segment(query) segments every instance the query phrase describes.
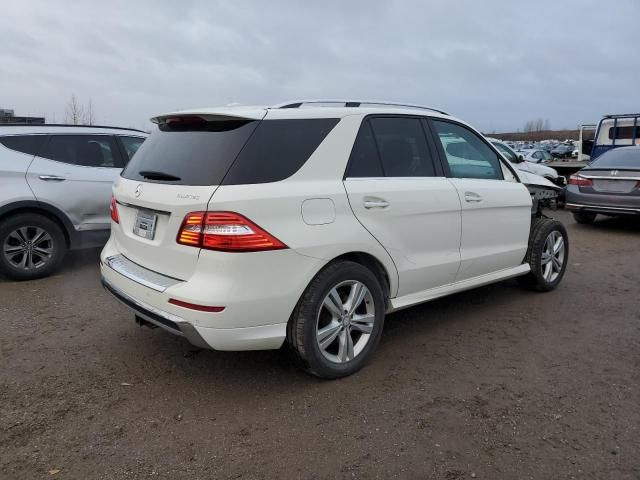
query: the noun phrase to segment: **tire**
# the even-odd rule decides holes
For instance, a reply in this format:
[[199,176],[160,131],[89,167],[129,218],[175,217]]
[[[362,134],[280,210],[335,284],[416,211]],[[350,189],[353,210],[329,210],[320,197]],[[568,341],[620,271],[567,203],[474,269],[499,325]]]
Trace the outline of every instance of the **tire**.
[[573,216],[576,222],[580,224],[592,224],[595,220],[597,214],[592,212],[573,212]]
[[31,280],[48,276],[60,266],[67,249],[64,233],[58,224],[46,217],[38,214],[26,213],[9,217],[0,224],[0,273],[14,280]]
[[[317,274],[306,289],[293,312],[288,326],[287,341],[297,361],[303,369],[312,374],[325,379],[334,379],[350,375],[361,369],[369,360],[377,346],[383,329],[385,310],[385,301],[382,288],[376,276],[367,268],[357,263],[349,261],[338,261],[327,266]],[[362,293],[362,299],[351,314],[347,311],[351,305],[349,299],[356,291]],[[347,349],[350,338],[352,347]],[[364,287],[365,292],[360,291],[360,286]],[[321,340],[327,342],[321,347]],[[340,303],[332,302],[333,297]],[[337,297],[330,293],[337,292]]]
[[518,278],[519,283],[526,288],[541,292],[554,290],[558,286],[564,275],[568,261],[569,253],[568,235],[564,226],[561,222],[548,218],[534,218],[531,226],[528,249],[525,258],[525,262],[530,264],[531,270],[527,275]]

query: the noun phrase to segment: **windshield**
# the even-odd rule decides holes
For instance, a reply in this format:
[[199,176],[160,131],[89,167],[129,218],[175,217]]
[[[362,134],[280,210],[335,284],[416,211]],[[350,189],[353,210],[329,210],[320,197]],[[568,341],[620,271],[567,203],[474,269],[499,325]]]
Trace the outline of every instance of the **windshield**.
[[591,163],[589,167],[620,168],[636,168],[640,169],[640,147],[629,147],[625,148],[619,148],[610,150],[604,153]]

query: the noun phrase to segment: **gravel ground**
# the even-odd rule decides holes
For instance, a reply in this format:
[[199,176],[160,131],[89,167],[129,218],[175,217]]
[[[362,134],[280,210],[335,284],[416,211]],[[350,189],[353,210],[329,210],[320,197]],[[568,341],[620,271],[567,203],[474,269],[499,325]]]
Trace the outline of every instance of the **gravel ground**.
[[22,284],[0,280],[0,479],[273,478],[567,479],[574,478],[640,479],[640,221],[603,219],[593,226],[577,225],[566,212],[555,212],[568,226],[572,250],[567,274],[559,289],[546,295],[526,292],[510,281],[445,298],[389,316],[378,352],[369,366],[351,378],[324,382],[295,370],[282,352],[225,353],[193,350],[184,340],[157,330],[136,327],[131,314],[99,287],[96,250],[70,255],[64,270],[52,278]]

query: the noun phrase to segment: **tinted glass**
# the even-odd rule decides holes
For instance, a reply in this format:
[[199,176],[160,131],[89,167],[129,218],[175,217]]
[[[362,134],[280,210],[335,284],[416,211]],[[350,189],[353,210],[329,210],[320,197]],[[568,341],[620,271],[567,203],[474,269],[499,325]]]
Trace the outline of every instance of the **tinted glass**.
[[121,164],[120,157],[113,137],[109,135],[51,135],[47,144],[42,150],[39,156],[61,162],[80,166],[93,167],[120,168]]
[[[191,124],[187,126],[173,127],[164,125],[149,136],[140,147],[122,174],[123,178],[149,182],[188,185],[219,185],[245,143],[259,123],[255,121],[225,121],[223,122],[205,122],[201,124]],[[141,175],[140,171],[145,172],[149,171],[167,174],[180,180],[149,179]]]
[[495,152],[476,134],[470,130],[457,124],[436,120],[432,121],[445,154],[452,176],[458,178],[501,179],[503,178],[500,162]]
[[381,157],[383,171],[387,177],[429,177],[435,175],[434,163],[427,144],[425,135],[420,120],[415,118],[387,117],[383,118],[374,118],[370,120],[371,125]]
[[46,135],[16,135],[14,136],[0,137],[0,143],[4,146],[10,149],[23,153],[31,155],[36,155],[43,144],[47,137]]
[[265,120],[260,123],[232,166],[224,180],[224,185],[266,183],[284,180],[300,169],[328,134],[335,126],[339,119],[315,119]]
[[127,161],[131,159],[145,140],[144,138],[137,137],[133,137],[119,136],[120,139],[124,147],[127,157]]
[[[640,120],[635,128],[635,131],[633,126],[618,126],[615,130],[615,139],[625,139],[640,138]],[[610,127],[608,134],[608,138],[613,140],[614,131],[614,127]],[[634,132],[636,133],[634,137]]]
[[590,163],[589,168],[636,168],[640,169],[640,147],[625,147],[612,149],[604,153],[592,162]]
[[351,154],[349,170],[346,177],[383,177],[384,175],[370,125],[368,121],[365,121],[360,129]]

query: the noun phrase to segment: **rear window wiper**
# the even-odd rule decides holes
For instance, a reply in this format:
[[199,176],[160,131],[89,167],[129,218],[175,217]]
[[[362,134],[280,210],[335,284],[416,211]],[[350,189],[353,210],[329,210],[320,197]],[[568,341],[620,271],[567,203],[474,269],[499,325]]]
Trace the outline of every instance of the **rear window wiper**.
[[159,171],[144,170],[137,172],[146,179],[153,180],[178,181],[182,179],[181,178],[171,174]]

